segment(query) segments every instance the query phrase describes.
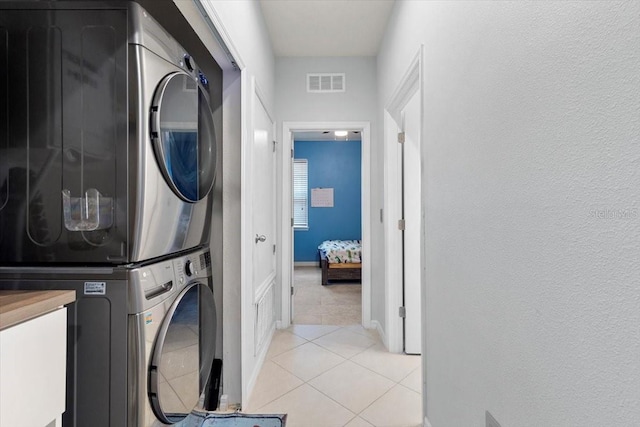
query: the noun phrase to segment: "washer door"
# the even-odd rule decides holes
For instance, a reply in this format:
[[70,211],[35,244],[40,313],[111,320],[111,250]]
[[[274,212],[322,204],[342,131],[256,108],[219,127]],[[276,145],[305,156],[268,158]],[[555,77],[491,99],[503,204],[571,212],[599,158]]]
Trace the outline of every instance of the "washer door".
[[206,388],[214,357],[215,349],[216,314],[212,291],[207,285],[200,283],[193,283],[183,290],[170,308],[163,322],[155,342],[149,370],[149,396],[153,412],[159,420],[167,424],[171,424],[181,421],[196,407],[202,394]]
[[177,72],[168,75],[162,80],[155,93],[151,110],[151,135],[158,163],[169,186],[182,200],[193,203],[203,199],[209,194],[214,183],[216,168],[216,144],[212,112],[206,95],[195,78],[184,72]]

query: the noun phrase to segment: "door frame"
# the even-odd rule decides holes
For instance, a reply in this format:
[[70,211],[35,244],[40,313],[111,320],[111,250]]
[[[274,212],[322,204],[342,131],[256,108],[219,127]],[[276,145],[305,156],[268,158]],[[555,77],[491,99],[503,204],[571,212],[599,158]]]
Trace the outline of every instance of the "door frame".
[[[264,109],[271,123],[272,136],[275,141],[276,124],[273,113],[266,103],[266,98],[255,76],[243,70],[241,74],[241,97],[243,101],[241,105],[241,115],[243,124],[240,153],[240,169],[241,181],[240,198],[241,202],[240,213],[240,257],[241,261],[240,294],[240,303],[239,311],[235,313],[240,319],[241,392],[242,406],[246,406],[249,395],[254,386],[268,350],[268,346],[257,347],[256,340],[256,313],[255,304],[259,296],[254,287],[254,270],[253,266],[255,251],[253,223],[254,197],[252,185],[253,179],[253,164],[256,160],[253,156],[253,145],[255,125],[255,113],[260,104]],[[272,286],[276,286],[278,265],[276,250],[275,273],[271,278]],[[278,230],[278,219],[276,214],[275,222],[276,242]],[[258,289],[263,293],[269,289],[268,284]],[[275,187],[276,197],[278,189],[276,177]],[[274,323],[269,334],[273,334]],[[276,213],[278,207],[276,199],[275,204]],[[277,156],[273,159],[277,163]],[[265,342],[270,342],[270,337]]]
[[[401,219],[401,152],[397,137],[402,125],[402,111],[414,95],[420,96],[421,110],[423,112],[423,47],[421,46],[385,107],[384,116],[384,205],[385,219],[384,223],[385,237],[385,334],[384,338],[387,349],[393,353],[402,353],[404,349],[403,321],[398,313],[403,301],[403,261],[402,257],[403,245],[402,233],[398,230],[397,220]],[[425,277],[424,240],[424,202],[423,207],[420,235],[421,256],[420,258],[422,325],[424,331],[425,326],[424,281]],[[421,179],[424,184],[424,155],[421,154]],[[424,153],[423,133],[420,131],[420,151]],[[422,353],[424,356],[424,332],[422,332]],[[424,126],[424,117],[421,117],[420,129]]]
[[370,122],[290,122],[284,121],[282,127],[282,174],[281,199],[282,203],[281,218],[282,236],[281,281],[282,287],[281,314],[279,327],[286,328],[291,325],[291,314],[290,289],[293,278],[293,228],[291,224],[292,206],[291,173],[291,164],[293,144],[293,133],[298,131],[357,130],[361,131],[361,202],[362,236],[362,327],[371,328],[371,253],[370,249],[371,241],[371,192],[370,165],[371,139]]

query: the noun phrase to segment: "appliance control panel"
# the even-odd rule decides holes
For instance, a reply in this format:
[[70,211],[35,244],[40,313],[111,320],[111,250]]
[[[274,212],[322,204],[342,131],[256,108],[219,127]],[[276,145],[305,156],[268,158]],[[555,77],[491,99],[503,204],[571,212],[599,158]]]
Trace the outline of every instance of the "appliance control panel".
[[180,255],[173,259],[165,260],[153,264],[141,266],[130,271],[129,279],[130,313],[140,313],[178,293],[190,282],[208,277],[211,273],[211,258],[208,250],[200,250],[184,255]]
[[176,279],[180,285],[184,284],[191,280],[198,278],[206,277],[209,269],[208,266],[203,266],[202,261],[201,261],[204,257],[205,252],[199,251],[174,260],[174,267]]

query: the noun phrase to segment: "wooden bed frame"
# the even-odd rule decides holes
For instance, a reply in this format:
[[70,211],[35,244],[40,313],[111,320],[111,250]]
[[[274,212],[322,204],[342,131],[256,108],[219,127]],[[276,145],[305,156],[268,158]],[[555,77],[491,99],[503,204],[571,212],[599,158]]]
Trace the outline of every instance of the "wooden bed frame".
[[320,255],[320,266],[322,270],[322,285],[326,286],[329,280],[347,280],[357,282],[361,282],[361,263],[328,263],[327,259],[323,257],[322,252],[319,251]]

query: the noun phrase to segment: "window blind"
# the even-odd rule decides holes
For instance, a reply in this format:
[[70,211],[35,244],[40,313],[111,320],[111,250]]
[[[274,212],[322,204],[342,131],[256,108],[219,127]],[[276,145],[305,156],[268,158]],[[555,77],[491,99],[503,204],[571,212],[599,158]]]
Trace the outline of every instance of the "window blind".
[[294,228],[299,229],[308,229],[308,164],[307,159],[294,159],[293,168],[293,210]]

